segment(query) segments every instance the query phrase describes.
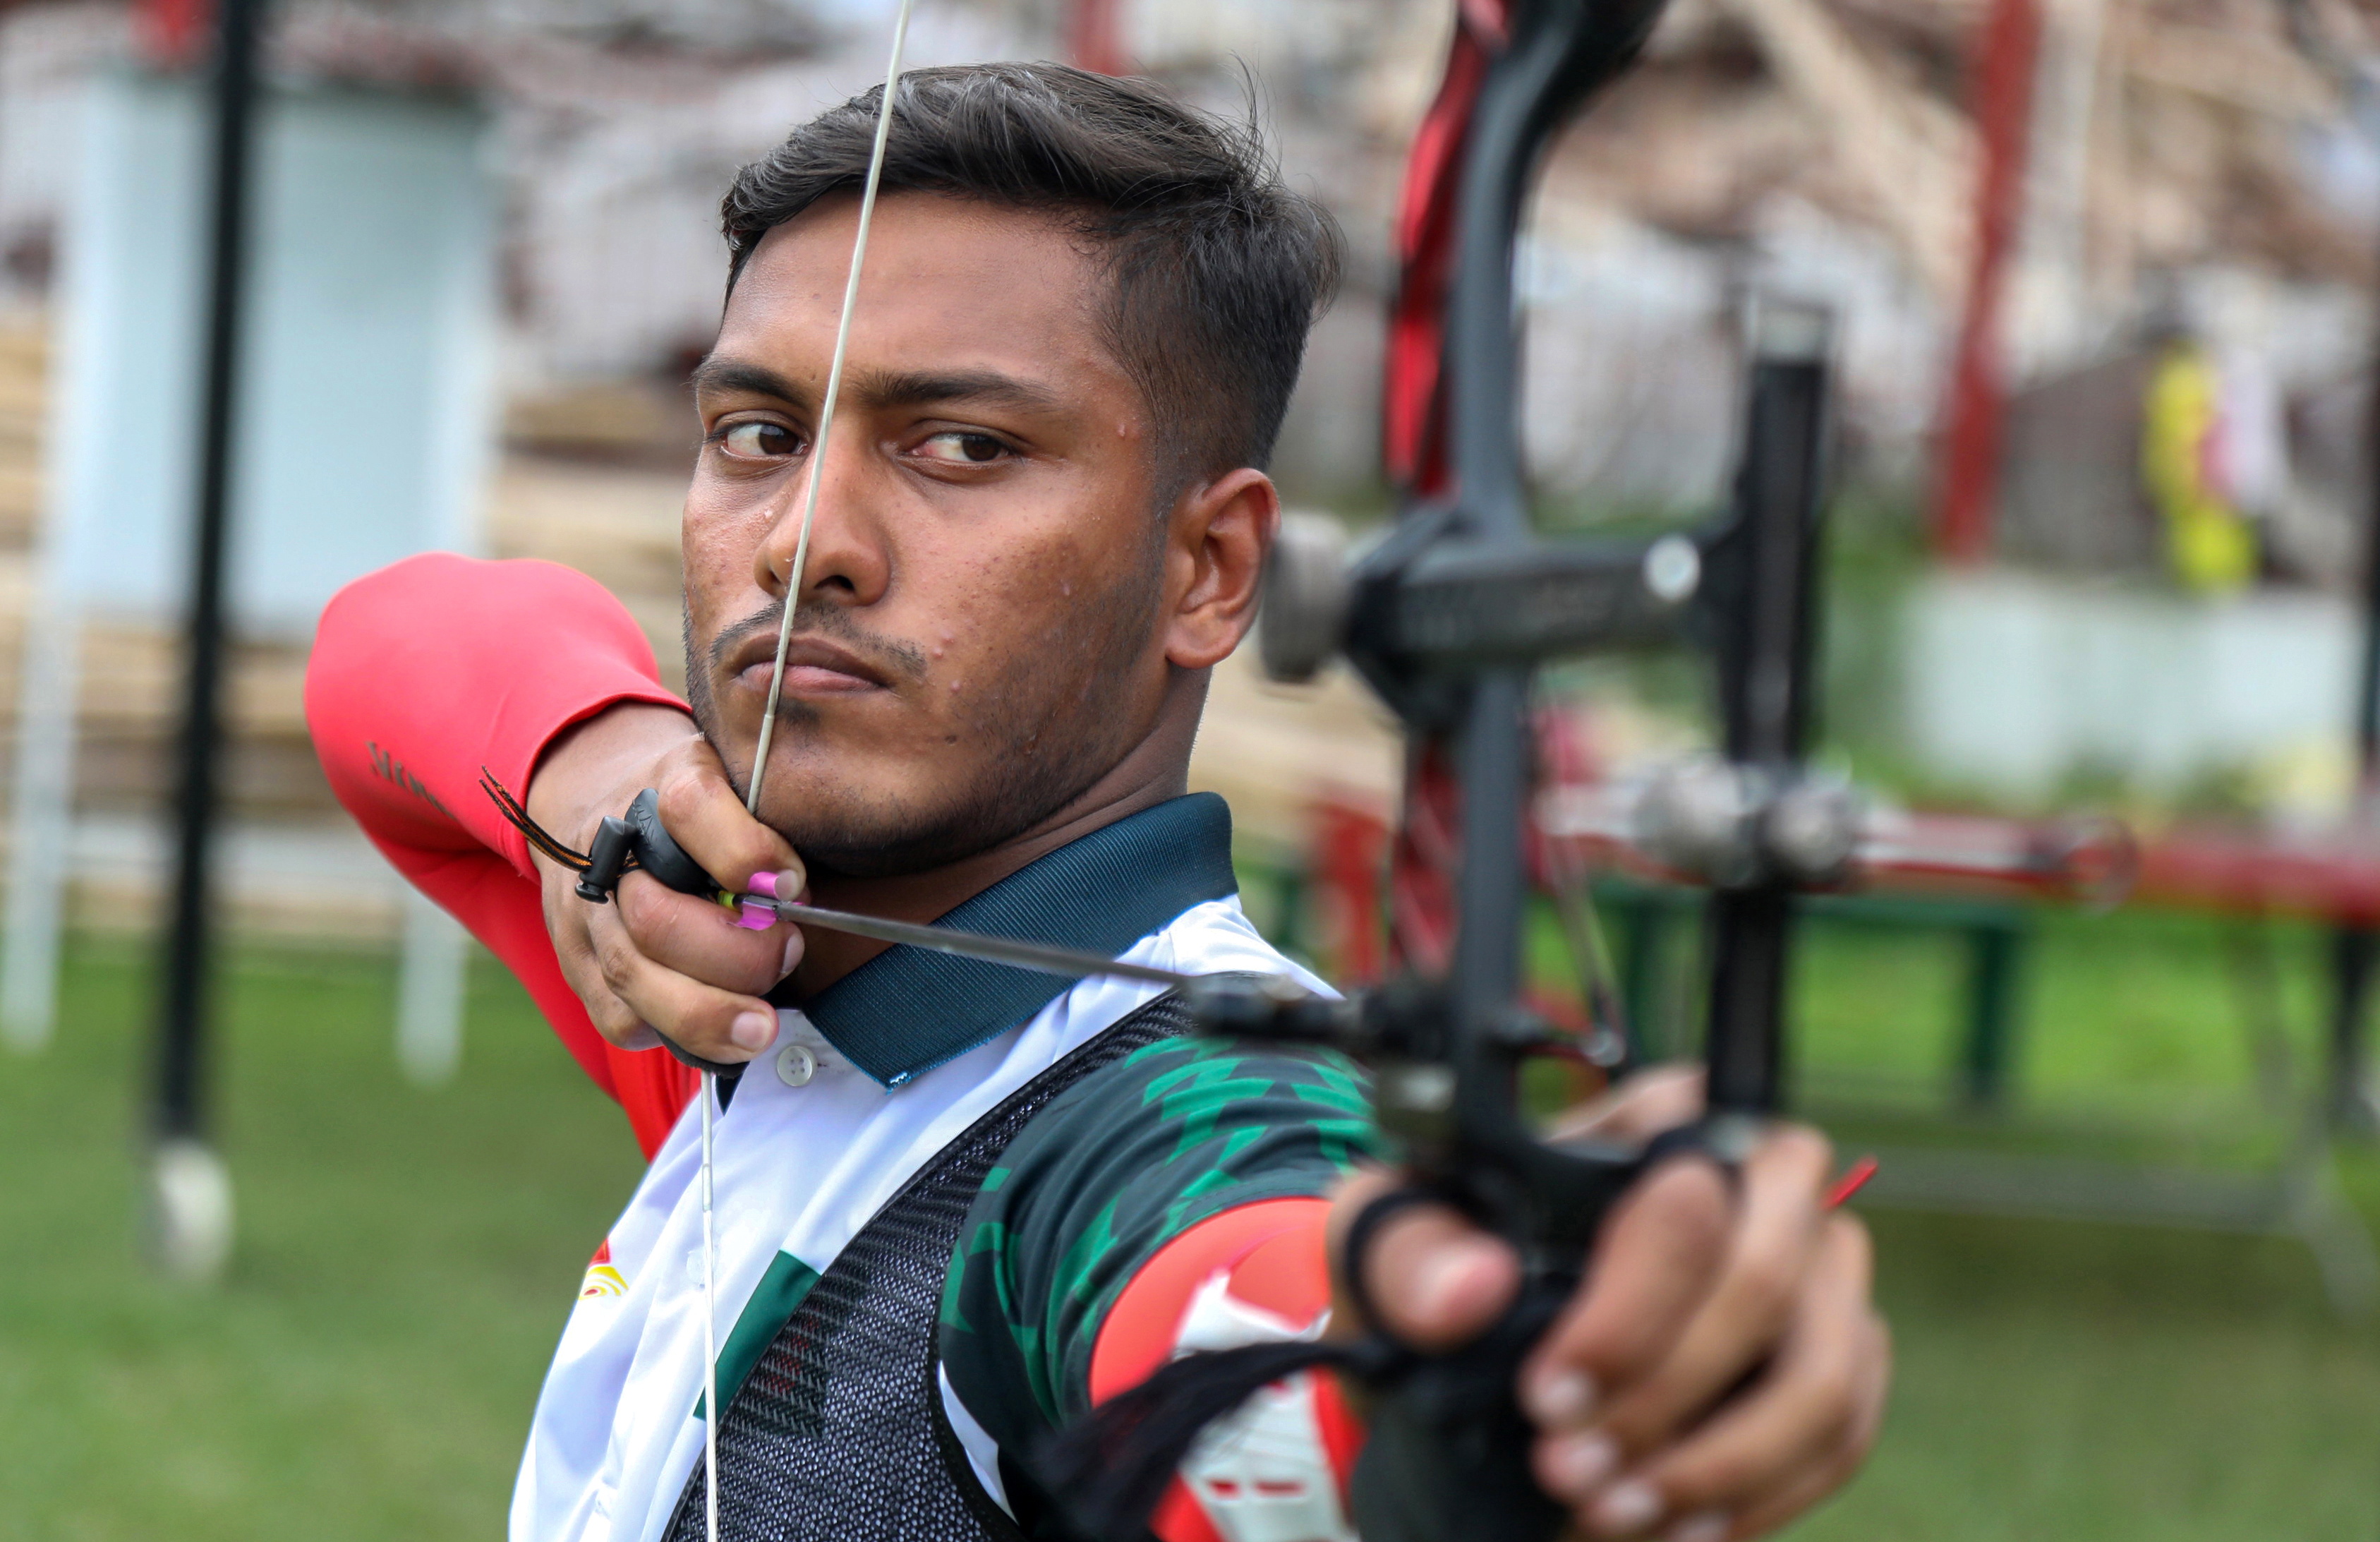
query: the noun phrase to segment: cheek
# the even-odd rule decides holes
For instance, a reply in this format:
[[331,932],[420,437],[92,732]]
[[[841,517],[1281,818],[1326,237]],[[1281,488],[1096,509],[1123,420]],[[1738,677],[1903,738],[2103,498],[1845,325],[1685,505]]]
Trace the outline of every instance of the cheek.
[[1062,662],[1048,656],[1045,648],[1086,627],[1098,612],[1102,590],[1112,586],[1113,579],[1102,579],[1094,558],[1075,545],[1060,545],[976,555],[953,565],[934,613],[937,621],[928,640],[956,647],[971,637],[977,644],[1020,651],[1025,667],[1041,667]]
[[706,499],[698,483],[687,499],[682,518],[681,540],[682,577],[689,608],[698,619],[705,612],[743,601],[747,611],[759,587],[753,574],[759,547],[768,529],[764,519],[754,517],[750,510],[723,499]]
[[1112,571],[1099,571],[1082,552],[1051,553],[986,563],[970,577],[970,600],[941,612],[922,638],[934,659],[941,696],[971,720],[991,710],[1030,710],[1032,703],[1078,700],[1095,675],[1113,684],[1151,639],[1151,581],[1146,554],[1135,554],[1142,567],[1127,567],[1120,555]]
[[935,705],[969,722],[1013,702],[1022,685],[1052,666],[1045,637],[1047,604],[1035,564],[1008,557],[987,557],[953,568],[917,637],[930,661],[929,678]]
[[745,501],[727,496],[723,490],[710,487],[698,475],[686,495],[682,510],[682,547],[690,577],[698,565],[717,563],[730,548],[742,549],[747,557],[752,541],[757,538],[753,511]]

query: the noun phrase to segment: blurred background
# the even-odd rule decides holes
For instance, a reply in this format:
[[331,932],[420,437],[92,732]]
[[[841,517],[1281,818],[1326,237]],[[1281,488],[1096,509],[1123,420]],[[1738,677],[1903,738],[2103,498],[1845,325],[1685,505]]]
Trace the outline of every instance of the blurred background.
[[[1746,297],[1784,296],[1834,314],[1835,454],[1821,591],[1822,753],[1915,843],[2072,853],[2131,832],[2127,885],[1982,885],[1916,877],[1804,905],[1790,1028],[1795,1107],[1885,1165],[1864,1195],[1902,1370],[1872,1469],[1794,1536],[1822,1539],[2370,1538],[2380,1534],[2380,1346],[2371,1330],[2380,1185],[2365,1007],[2380,917],[2380,816],[2374,797],[2375,353],[2380,351],[2380,8],[2319,0],[1673,0],[1645,56],[1555,152],[1522,253],[1529,455],[1548,527],[1632,530],[1705,520],[1724,504],[1738,447]],[[724,268],[716,202],[736,166],[881,71],[886,0],[284,0],[263,13],[236,412],[227,419],[225,734],[206,899],[217,982],[206,1037],[158,1006],[161,929],[173,930],[192,510],[204,493],[213,15],[202,0],[0,6],[0,712],[7,715],[6,941],[0,953],[0,1538],[396,1538],[495,1533],[539,1379],[589,1254],[638,1176],[636,1147],[501,970],[399,884],[334,807],[307,743],[298,698],[312,617],[338,582],[425,547],[564,562],[616,591],[679,679],[677,510],[696,434],[682,382],[710,339]],[[1364,530],[1388,516],[1378,415],[1397,182],[1453,23],[1444,0],[918,0],[911,63],[1045,56],[1149,74],[1217,111],[1264,115],[1291,177],[1338,212],[1353,253],[1347,288],[1317,332],[1276,466],[1290,503]],[[1402,770],[1394,731],[1349,677],[1282,688],[1238,660],[1220,672],[1194,774],[1233,800],[1252,912],[1286,946],[1348,977],[1374,966],[1380,844]],[[1547,905],[1536,963],[1549,1002],[1606,983],[1645,1053],[1693,1051],[1694,894],[1584,848],[1570,906]],[[1688,653],[1564,665],[1546,684],[1553,792],[1585,800],[1712,738],[1708,667]]]

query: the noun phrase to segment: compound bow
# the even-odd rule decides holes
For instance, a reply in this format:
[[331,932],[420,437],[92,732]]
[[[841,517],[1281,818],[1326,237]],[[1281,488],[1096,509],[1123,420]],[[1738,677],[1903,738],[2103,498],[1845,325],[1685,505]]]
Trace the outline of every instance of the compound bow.
[[[1856,807],[1799,770],[1810,713],[1813,570],[1826,404],[1826,317],[1804,308],[1768,306],[1755,314],[1743,449],[1730,515],[1705,533],[1647,540],[1543,540],[1533,528],[1522,456],[1514,260],[1527,198],[1550,141],[1586,101],[1631,63],[1658,15],[1660,0],[1463,0],[1444,82],[1416,140],[1398,228],[1403,280],[1392,311],[1384,444],[1404,506],[1383,542],[1350,568],[1323,542],[1292,531],[1268,573],[1264,649],[1274,674],[1298,678],[1341,651],[1403,722],[1411,749],[1397,863],[1404,977],[1331,1015],[1338,1041],[1373,1062],[1380,1122],[1403,1141],[1415,1191],[1449,1200],[1511,1241],[1524,1258],[1524,1286],[1508,1317],[1476,1344],[1447,1356],[1375,1355],[1369,1438],[1354,1485],[1357,1528],[1369,1540],[1551,1537],[1566,1520],[1528,1475],[1532,1429],[1512,1397],[1520,1360],[1577,1284],[1604,1214],[1652,1163],[1696,1148],[1731,1159],[1778,1104],[1779,1022],[1793,886],[1840,878],[1854,854]],[[1636,1150],[1538,1139],[1521,1103],[1524,1062],[1561,1038],[1522,1003],[1524,930],[1531,878],[1534,670],[1551,658],[1701,632],[1718,662],[1726,761],[1672,780],[1645,803],[1645,838],[1666,859],[1712,882],[1706,1047],[1710,1111],[1698,1132]],[[1241,1032],[1262,1017],[1312,1034],[1316,1007],[1290,1002],[1241,1014]],[[1451,950],[1429,918],[1451,917]]]

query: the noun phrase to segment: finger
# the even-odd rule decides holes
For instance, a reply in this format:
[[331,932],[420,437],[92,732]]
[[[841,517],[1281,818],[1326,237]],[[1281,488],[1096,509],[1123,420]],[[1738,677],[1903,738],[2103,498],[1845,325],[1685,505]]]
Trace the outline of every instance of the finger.
[[640,1050],[659,1047],[660,1037],[615,996],[604,977],[588,926],[596,910],[575,894],[575,876],[540,859],[543,906],[547,929],[566,982],[581,1002],[597,1031],[609,1042],[625,1049]]
[[662,1037],[614,995],[603,977],[593,949],[582,940],[575,948],[557,945],[557,953],[566,981],[582,1002],[593,1026],[603,1038],[621,1049],[638,1050],[660,1048]]
[[[1864,1452],[1844,1450],[1796,1475],[1787,1489],[1755,1512],[1736,1516],[1718,1511],[1677,1513],[1675,1518],[1652,1522],[1652,1532],[1665,1542],[1748,1542],[1752,1538],[1767,1536],[1841,1488],[1856,1475],[1864,1459]],[[1574,1537],[1599,1539],[1610,1534],[1599,1534],[1582,1524],[1572,1533]]]
[[1640,1379],[1616,1393],[1598,1423],[1627,1454],[1654,1450],[1699,1415],[1775,1351],[1793,1320],[1813,1252],[1828,1215],[1822,1199],[1831,1163],[1831,1148],[1823,1137],[1803,1126],[1786,1126],[1767,1137],[1742,1164],[1731,1235],[1716,1283],[1668,1353]]
[[1682,1524],[1677,1534],[1683,1542],[1733,1542],[1769,1536],[1795,1517],[1802,1515],[1847,1485],[1864,1463],[1865,1451],[1847,1451],[1797,1478],[1791,1488],[1762,1508],[1737,1519],[1716,1514],[1698,1516]]
[[1763,1374],[1690,1435],[1641,1465],[1583,1510],[1591,1532],[1626,1536],[1619,1524],[1646,1512],[1695,1520],[1701,1532],[1726,1535],[1714,1518],[1747,1517],[1775,1510],[1787,1495],[1819,1497],[1805,1481],[1811,1473],[1840,1468],[1846,1453],[1864,1452],[1882,1402],[1889,1355],[1880,1322],[1869,1307],[1870,1252],[1864,1230],[1847,1217],[1827,1227],[1788,1335]]
[[[1366,1294],[1379,1319],[1372,1324],[1402,1342],[1428,1353],[1451,1348],[1483,1332],[1510,1305],[1519,1287],[1519,1261],[1507,1245],[1473,1226],[1450,1207],[1419,1204],[1396,1213],[1373,1231],[1364,1258],[1344,1260],[1344,1267],[1362,1269]],[[1402,1182],[1396,1174],[1361,1173],[1342,1185],[1334,1202],[1330,1244],[1333,1259],[1342,1259],[1346,1229],[1367,1205]],[[1348,1319],[1356,1316],[1352,1304],[1342,1301]]]
[[751,817],[708,743],[699,741],[674,752],[656,770],[661,821],[671,835],[704,869],[724,885],[738,892],[748,888],[751,875],[761,872],[797,875],[792,887],[782,890],[789,897],[801,890],[802,862],[780,832]]
[[1702,1066],[1670,1062],[1634,1073],[1600,1096],[1566,1111],[1554,1122],[1550,1133],[1553,1138],[1641,1141],[1694,1121],[1703,1111],[1705,1078]]
[[1735,1519],[1728,1536],[1735,1539],[1767,1536],[1843,1487],[1862,1469],[1877,1439],[1888,1400],[1891,1364],[1890,1333],[1881,1318],[1871,1318],[1871,1337],[1876,1346],[1861,1418],[1836,1454],[1797,1477],[1775,1496],[1756,1503]]
[[587,933],[604,988],[637,1021],[656,1030],[680,1048],[705,1059],[733,1063],[747,1061],[772,1042],[776,1032],[775,1010],[756,996],[722,990],[667,968],[644,956],[613,906],[590,907]]
[[797,929],[782,922],[760,930],[739,926],[737,915],[709,900],[674,892],[643,873],[625,874],[614,895],[618,917],[642,957],[666,969],[723,990],[754,995],[762,994],[789,974],[801,956],[802,940]]
[[[1682,1518],[1661,1528],[1665,1542],[1749,1542],[1750,1538],[1768,1536],[1842,1488],[1858,1474],[1873,1447],[1881,1416],[1888,1376],[1888,1354],[1883,1354],[1875,1376],[1874,1415],[1831,1451],[1790,1475],[1779,1490],[1756,1501],[1750,1509],[1732,1514],[1719,1509],[1680,1512]],[[1878,1342],[1888,1341],[1879,1318],[1874,1325]]]
[[1661,1164],[1614,1209],[1597,1242],[1587,1281],[1524,1365],[1519,1386],[1523,1405],[1553,1438],[1538,1443],[1539,1479],[1560,1497],[1582,1494],[1615,1471],[1624,1451],[1609,1435],[1583,1429],[1609,1392],[1640,1382],[1668,1355],[1705,1299],[1726,1252],[1730,1206],[1724,1179],[1712,1162],[1682,1160]]

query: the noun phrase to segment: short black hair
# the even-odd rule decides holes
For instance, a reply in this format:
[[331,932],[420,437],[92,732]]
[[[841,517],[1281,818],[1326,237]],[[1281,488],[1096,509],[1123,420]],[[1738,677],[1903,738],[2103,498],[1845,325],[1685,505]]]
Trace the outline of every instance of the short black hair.
[[[1195,477],[1268,464],[1314,322],[1335,290],[1342,262],[1339,229],[1323,208],[1285,186],[1257,124],[1218,117],[1180,103],[1154,84],[1046,63],[1008,62],[922,68],[902,76],[880,190],[929,190],[1071,220],[1103,250],[1113,288],[1107,341],[1147,400],[1167,497]],[[730,254],[729,289],[764,236],[827,196],[863,186],[882,91],[880,86],[819,115],[739,173],[722,207]]]

